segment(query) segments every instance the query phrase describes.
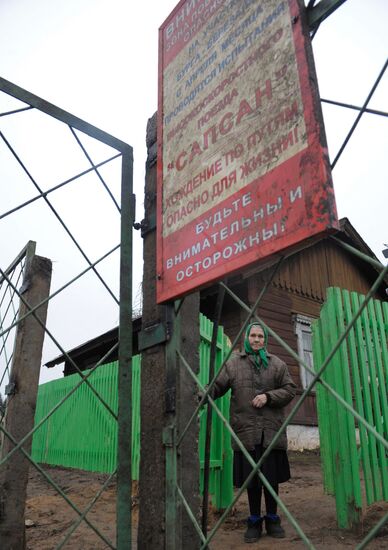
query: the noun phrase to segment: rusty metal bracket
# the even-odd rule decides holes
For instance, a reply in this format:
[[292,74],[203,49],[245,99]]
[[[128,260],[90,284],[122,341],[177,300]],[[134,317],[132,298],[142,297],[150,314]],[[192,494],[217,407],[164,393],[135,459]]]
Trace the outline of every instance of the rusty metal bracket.
[[139,332],[138,337],[138,348],[140,352],[157,345],[166,342],[168,339],[168,334],[166,325],[162,322],[146,327],[146,328]]
[[146,219],[142,219],[140,223],[138,222],[134,223],[133,226],[135,230],[141,230],[141,237],[143,238],[150,232],[155,230],[156,228],[156,215],[157,214],[153,213]]
[[159,319],[145,327],[138,333],[138,350],[140,352],[155,346],[166,342],[170,340],[172,332],[173,320],[172,316],[173,314],[173,307],[169,305],[161,306],[161,315]]

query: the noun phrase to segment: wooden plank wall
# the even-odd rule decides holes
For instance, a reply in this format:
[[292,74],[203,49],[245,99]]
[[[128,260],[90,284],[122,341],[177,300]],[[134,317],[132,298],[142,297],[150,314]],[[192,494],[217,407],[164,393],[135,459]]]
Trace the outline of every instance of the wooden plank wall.
[[290,291],[298,295],[306,297],[323,302],[325,298],[327,286],[335,286],[362,293],[367,293],[373,281],[371,268],[361,260],[341,248],[331,240],[326,239],[309,248],[305,249],[299,253],[287,259],[275,277],[273,283],[275,287]]

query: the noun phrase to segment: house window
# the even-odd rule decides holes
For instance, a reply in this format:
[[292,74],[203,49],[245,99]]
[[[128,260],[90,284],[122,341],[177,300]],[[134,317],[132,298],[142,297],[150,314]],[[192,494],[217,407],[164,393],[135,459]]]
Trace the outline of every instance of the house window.
[[[295,333],[297,337],[298,354],[313,371],[312,333],[311,326],[313,320],[312,318],[298,314],[294,316],[295,329]],[[306,370],[304,366],[300,363],[300,376],[303,389],[305,389],[310,383],[313,378],[313,374]]]

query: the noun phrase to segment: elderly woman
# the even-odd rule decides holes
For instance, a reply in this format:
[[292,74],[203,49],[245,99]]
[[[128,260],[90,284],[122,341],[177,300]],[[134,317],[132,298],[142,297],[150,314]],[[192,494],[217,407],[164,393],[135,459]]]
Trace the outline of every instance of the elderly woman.
[[[295,397],[296,387],[284,362],[267,351],[267,331],[258,323],[252,323],[247,327],[244,343],[244,351],[234,354],[221,371],[212,389],[212,396],[216,399],[231,389],[230,422],[233,429],[256,463],[274,438],[284,420],[284,407]],[[264,520],[268,535],[278,538],[285,536],[277,511],[277,503],[256,474],[247,486],[250,515],[247,522],[247,528],[244,538],[245,542],[255,542],[261,535]],[[290,479],[290,471],[287,453],[287,438],[285,430],[261,466],[261,471],[277,494],[279,484]],[[234,485],[240,488],[253,469],[243,454],[233,441],[234,451]],[[263,491],[266,510],[266,516],[261,516],[261,501]]]

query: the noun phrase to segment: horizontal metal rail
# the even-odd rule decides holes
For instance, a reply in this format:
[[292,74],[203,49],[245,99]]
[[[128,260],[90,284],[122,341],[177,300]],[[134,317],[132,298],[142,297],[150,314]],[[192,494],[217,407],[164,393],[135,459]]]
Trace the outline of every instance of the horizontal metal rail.
[[124,142],[79,118],[31,93],[9,81],[0,77],[0,90],[17,99],[55,118],[61,122],[65,123],[77,129],[93,138],[103,142],[124,153],[132,155],[132,147]]

